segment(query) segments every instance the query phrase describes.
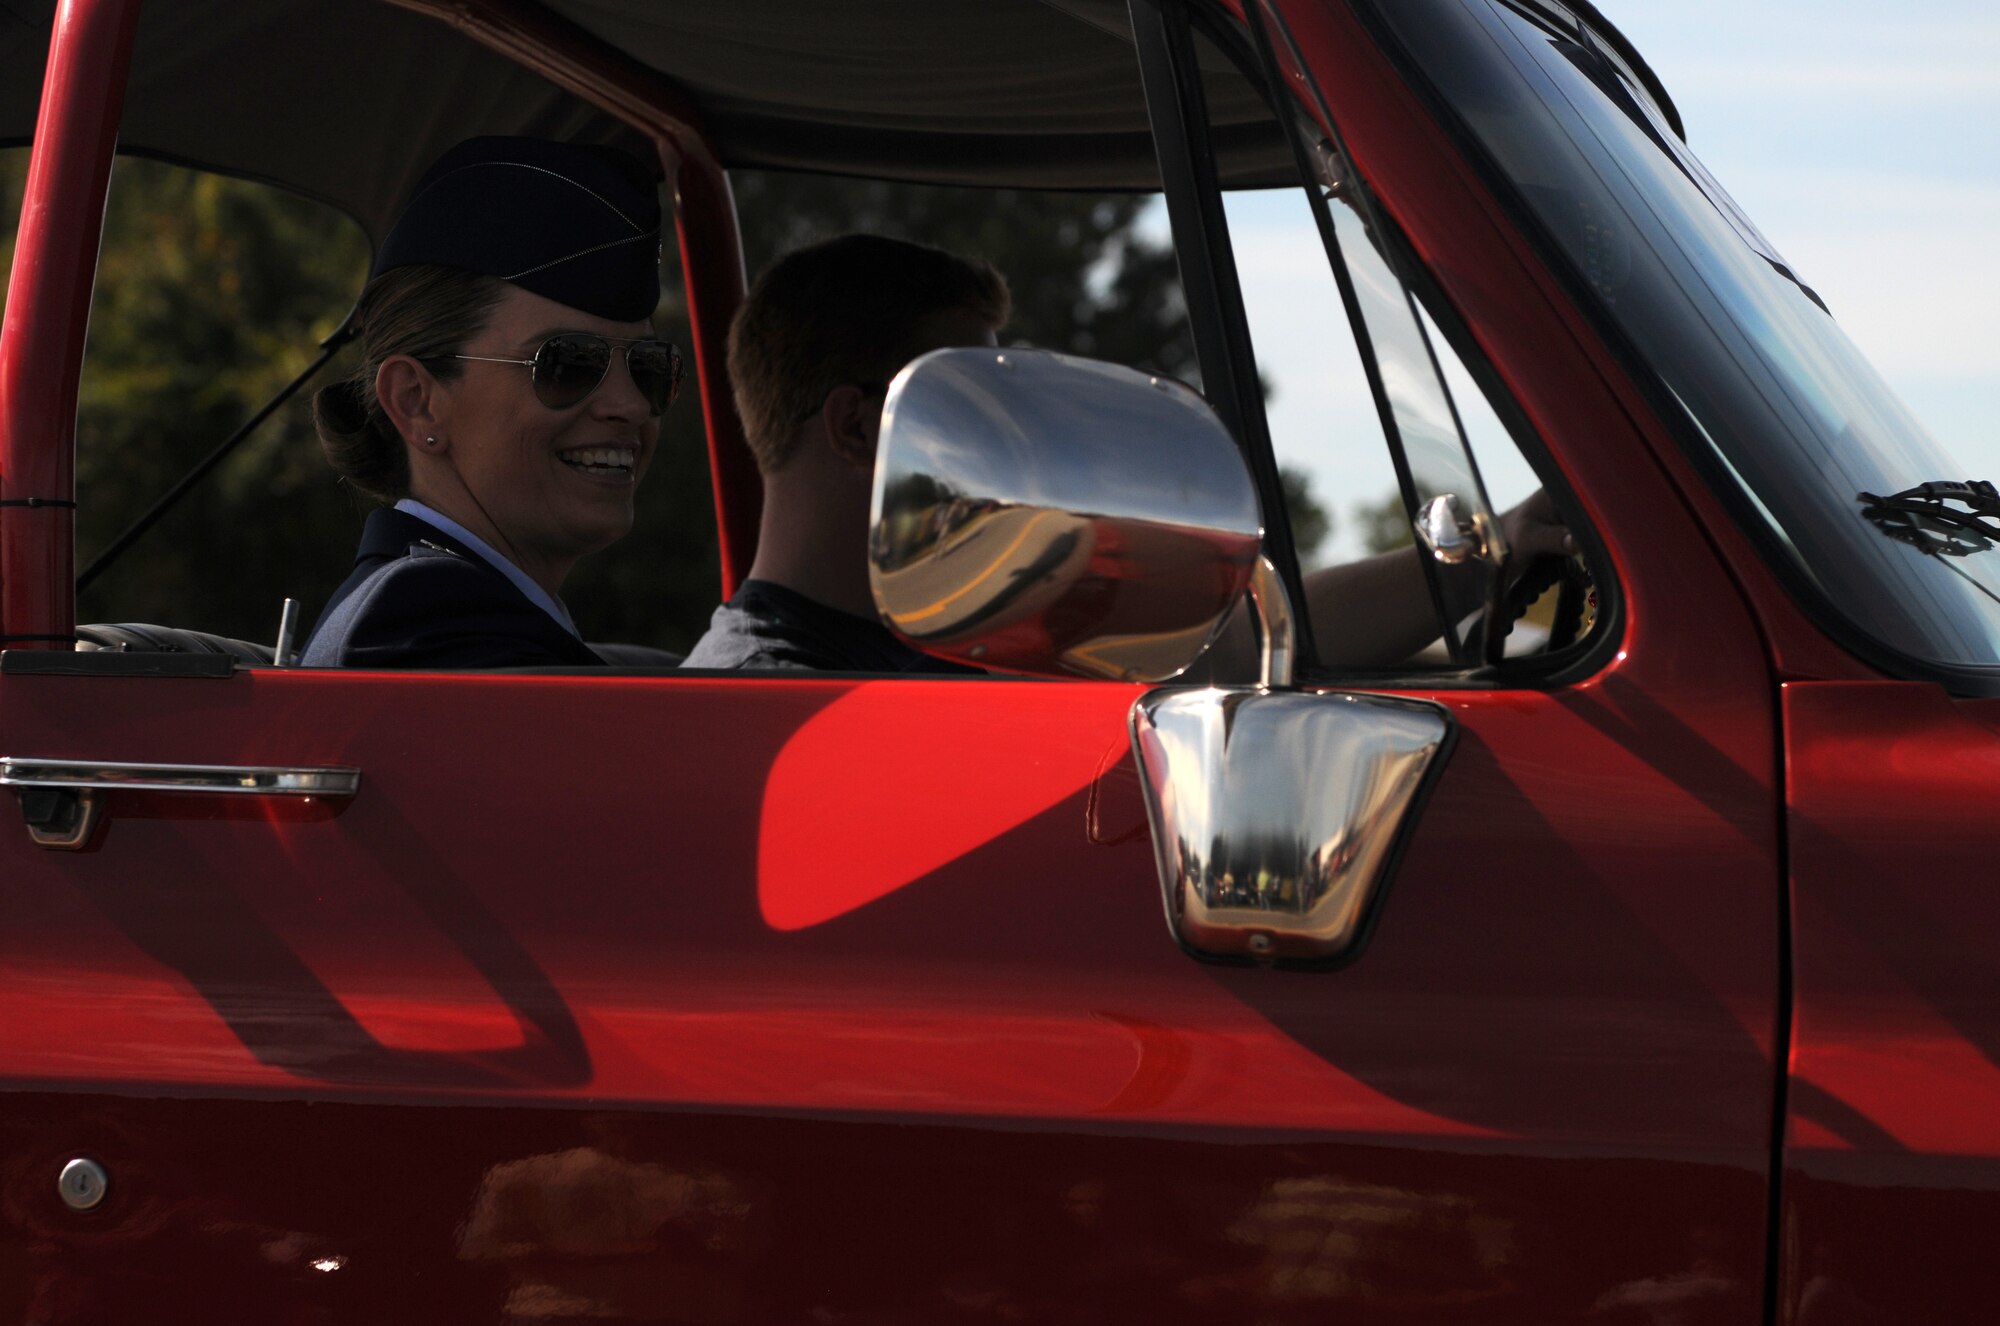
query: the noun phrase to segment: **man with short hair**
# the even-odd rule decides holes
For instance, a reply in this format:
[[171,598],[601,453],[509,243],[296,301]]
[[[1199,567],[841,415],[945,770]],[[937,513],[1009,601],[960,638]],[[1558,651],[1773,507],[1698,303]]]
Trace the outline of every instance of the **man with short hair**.
[[744,583],[716,614],[683,666],[894,673],[972,671],[925,655],[897,639],[878,618],[867,574],[868,524],[876,444],[887,385],[906,363],[933,349],[994,344],[1009,315],[1010,296],[1004,279],[991,265],[887,237],[854,234],[800,249],[781,258],[758,278],[730,328],[728,361],[734,396],[765,485],[757,556]]
[[[868,577],[868,526],[876,445],[887,384],[906,363],[933,349],[993,344],[1009,313],[1009,290],[995,268],[920,245],[869,235],[851,235],[792,252],[760,275],[730,329],[729,366],[735,397],[766,486],[758,551],[748,577],[691,652],[684,667],[818,670],[881,673],[978,673],[976,669],[929,657],[900,640],[879,621]],[[1341,625],[1318,638],[1319,661],[1333,667],[1380,667],[1403,661],[1439,635],[1420,550],[1414,546],[1318,570],[1304,579],[1309,620]],[[1566,556],[1576,549],[1546,492],[1538,492],[1500,517],[1519,570],[1539,555]],[[1214,677],[1243,677],[1255,666],[1255,644],[1245,605],[1201,665]]]

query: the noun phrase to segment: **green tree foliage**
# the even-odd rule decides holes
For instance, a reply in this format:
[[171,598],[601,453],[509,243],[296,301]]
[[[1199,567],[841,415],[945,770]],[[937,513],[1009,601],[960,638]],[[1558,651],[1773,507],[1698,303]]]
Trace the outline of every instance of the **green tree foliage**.
[[[367,245],[357,226],[326,208],[274,190],[145,161],[121,160],[114,171],[78,411],[78,554],[80,567],[311,360],[320,342],[342,322],[366,273]],[[269,421],[82,597],[79,620],[158,620],[269,641],[283,597],[297,595],[313,610],[350,563],[356,503],[334,483],[317,447],[303,397]]]
[[1363,546],[1369,554],[1387,552],[1412,544],[1414,536],[1401,494],[1393,490],[1373,501],[1356,502],[1350,509],[1351,518],[1360,531]]
[[1282,494],[1298,557],[1303,568],[1310,569],[1317,565],[1316,554],[1334,530],[1334,515],[1318,499],[1311,490],[1309,474],[1295,467],[1281,465],[1279,472]]
[[[347,218],[270,188],[128,159],[115,169],[79,410],[79,567],[306,364],[346,313],[366,276],[367,242]],[[791,174],[739,173],[734,179],[747,259],[753,273],[785,250],[856,229],[908,238],[990,260],[1008,276],[1016,311],[1003,339],[1131,364],[1193,380],[1194,358],[1170,247],[1143,225],[1146,197],[927,187]],[[269,641],[283,596],[301,598],[309,621],[348,569],[365,502],[339,485],[322,459],[309,420],[309,386],[82,596],[79,621],[161,621]],[[719,591],[714,514],[698,392],[690,389],[668,417],[632,538],[580,566],[565,592],[587,636],[686,648],[704,628]],[[0,260],[10,258],[26,152],[0,153]],[[1297,473],[1285,480],[1302,551],[1311,552],[1332,525]],[[669,243],[661,334],[689,344],[675,251]],[[317,387],[348,366],[344,355],[313,383]]]
[[867,231],[929,244],[990,261],[1008,276],[1015,313],[1004,339],[1194,378],[1194,360],[1173,254],[1165,242],[1136,228],[1150,201],[1146,195],[1101,195],[920,186],[792,174],[743,173],[734,177],[747,259],[754,272],[788,249],[850,231]]
[[[343,318],[366,272],[367,246],[358,226],[324,207],[271,189],[136,159],[120,159],[113,171],[77,417],[77,552],[79,569],[306,364]],[[350,565],[357,504],[332,482],[301,402],[274,417],[79,600],[79,621],[146,620],[270,641],[283,597],[295,594],[312,610]],[[9,272],[28,152],[20,149],[0,157],[0,200],[6,208],[0,275]]]

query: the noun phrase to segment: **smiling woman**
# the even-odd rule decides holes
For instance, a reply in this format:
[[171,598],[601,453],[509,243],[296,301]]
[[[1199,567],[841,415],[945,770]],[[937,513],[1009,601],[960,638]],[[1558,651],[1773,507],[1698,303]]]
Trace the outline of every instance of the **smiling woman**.
[[400,668],[589,665],[602,661],[579,637],[559,591],[578,560],[623,538],[634,522],[633,497],[657,443],[660,421],[679,384],[679,353],[651,335],[650,317],[658,300],[659,211],[652,182],[637,162],[613,151],[516,138],[484,138],[454,147],[426,174],[382,248],[357,315],[364,362],[350,379],[320,391],[314,417],[330,461],[345,480],[386,505],[369,517],[353,572],[333,597],[302,658],[307,665]]

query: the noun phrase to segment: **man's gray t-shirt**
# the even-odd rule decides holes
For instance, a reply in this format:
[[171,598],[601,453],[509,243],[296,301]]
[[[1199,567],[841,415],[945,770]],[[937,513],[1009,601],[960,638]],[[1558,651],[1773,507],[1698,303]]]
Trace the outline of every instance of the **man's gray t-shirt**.
[[716,610],[710,627],[682,664],[684,668],[836,671],[840,672],[981,675],[977,669],[928,656],[901,641],[882,624],[828,607],[774,582],[746,579],[732,598]]

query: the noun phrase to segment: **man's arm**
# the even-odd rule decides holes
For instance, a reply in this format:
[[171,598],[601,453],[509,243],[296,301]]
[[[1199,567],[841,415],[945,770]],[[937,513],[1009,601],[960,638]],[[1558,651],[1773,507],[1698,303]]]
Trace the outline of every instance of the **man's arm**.
[[[1305,613],[1311,624],[1320,662],[1333,669],[1390,666],[1405,660],[1439,637],[1440,629],[1424,571],[1422,550],[1414,545],[1314,571],[1304,578]],[[1573,555],[1576,542],[1557,517],[1545,489],[1537,492],[1499,516],[1509,550],[1507,573],[1511,581],[1542,555]],[[1214,681],[1242,681],[1254,678],[1256,662],[1255,636],[1245,602],[1199,666],[1201,677]]]

